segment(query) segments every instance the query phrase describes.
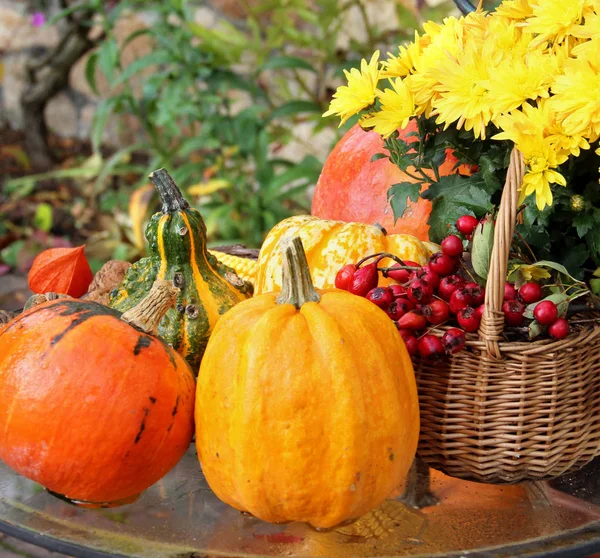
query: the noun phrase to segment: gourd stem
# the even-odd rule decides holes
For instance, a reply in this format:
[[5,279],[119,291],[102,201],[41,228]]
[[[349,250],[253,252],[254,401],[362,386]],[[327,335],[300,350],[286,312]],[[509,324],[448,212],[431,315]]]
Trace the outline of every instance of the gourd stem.
[[283,238],[280,244],[282,253],[282,289],[280,294],[277,299],[277,304],[292,304],[298,309],[307,302],[318,302],[321,298],[315,289],[310,276],[310,271],[301,240],[298,236],[293,238]]
[[175,287],[171,281],[157,279],[154,283],[147,296],[143,299],[135,306],[122,314],[121,319],[145,333],[155,336],[157,335],[158,326],[160,321],[168,309],[175,305],[176,300],[179,289]]
[[149,177],[157,189],[162,205],[162,210],[164,214],[184,210],[189,208],[189,204],[170,175],[163,167],[152,172]]

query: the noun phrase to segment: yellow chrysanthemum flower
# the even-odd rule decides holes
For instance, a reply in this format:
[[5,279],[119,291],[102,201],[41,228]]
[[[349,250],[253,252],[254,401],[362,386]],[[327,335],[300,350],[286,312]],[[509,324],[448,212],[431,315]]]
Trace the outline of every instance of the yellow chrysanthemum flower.
[[414,99],[412,93],[406,85],[399,77],[391,82],[393,89],[386,89],[383,91],[378,91],[377,94],[381,102],[381,108],[376,113],[364,117],[360,123],[363,128],[372,128],[383,137],[386,138],[399,128],[404,128],[408,125],[410,118],[415,115],[415,110]]
[[523,202],[528,196],[535,193],[537,206],[540,211],[548,205],[552,205],[553,199],[550,184],[555,183],[566,187],[566,180],[560,173],[554,170],[558,165],[556,153],[548,141],[541,136],[523,135],[516,143],[517,147],[523,154],[527,168],[520,191],[519,204]]
[[395,57],[392,53],[388,53],[388,59],[382,62],[383,68],[381,74],[381,78],[405,77],[411,73],[415,66],[415,62],[421,54],[423,49],[430,45],[430,38],[426,35],[421,38],[416,30],[415,33],[415,40],[407,45],[399,47],[399,55]]
[[530,265],[518,265],[513,271],[517,269],[520,273],[525,281],[539,281],[550,278],[551,276],[547,269],[538,266]]
[[596,140],[600,135],[600,37],[596,37],[590,41],[592,48],[586,50],[575,58],[567,59],[564,64],[564,73],[557,76],[551,90],[554,95],[551,99],[552,108],[557,114],[567,134],[572,135],[580,134],[592,141]]
[[343,70],[348,82],[348,86],[340,86],[334,94],[328,111],[323,114],[324,117],[332,115],[337,115],[341,117],[341,121],[340,126],[349,118],[375,102],[376,90],[380,78],[379,59],[380,51],[376,51],[368,64],[364,58],[361,62],[361,66],[360,70],[354,68],[349,71]]
[[523,20],[532,15],[533,11],[529,1],[527,0],[504,0],[501,5],[497,7],[495,13],[515,20]]
[[540,45],[548,41],[552,43],[561,42],[568,36],[573,34],[577,27],[582,23],[584,10],[588,11],[591,6],[590,0],[545,0],[532,3],[532,15],[522,24],[529,32],[538,34],[537,38],[533,41],[532,46]]

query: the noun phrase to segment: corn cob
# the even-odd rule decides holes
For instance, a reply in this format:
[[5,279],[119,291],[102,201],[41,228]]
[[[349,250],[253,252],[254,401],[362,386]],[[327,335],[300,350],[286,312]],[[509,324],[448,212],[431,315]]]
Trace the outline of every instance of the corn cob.
[[217,251],[209,250],[209,252],[224,264],[234,269],[239,277],[244,280],[254,283],[257,270],[257,264],[256,260],[241,257],[223,253]]

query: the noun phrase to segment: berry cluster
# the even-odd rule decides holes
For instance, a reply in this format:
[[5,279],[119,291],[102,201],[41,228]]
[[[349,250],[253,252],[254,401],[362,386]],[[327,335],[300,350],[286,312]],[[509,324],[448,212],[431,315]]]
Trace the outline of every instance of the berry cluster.
[[[372,254],[357,263],[344,265],[335,276],[335,287],[367,299],[387,313],[398,329],[410,354],[430,359],[439,358],[446,354],[455,354],[464,348],[466,340],[465,333],[475,333],[479,328],[484,310],[485,289],[471,278],[461,258],[464,249],[463,240],[456,235],[450,235],[441,242],[441,251],[433,254],[427,264],[423,266],[411,261],[404,261],[389,253]],[[524,324],[526,305],[540,301],[543,297],[541,286],[534,282],[523,285],[518,291],[512,283],[506,283],[503,309],[507,326],[519,326]],[[539,325],[548,326],[548,333],[557,340],[568,334],[568,322],[558,316],[558,310],[555,304],[547,300],[538,303],[534,310],[534,316]],[[470,241],[479,221],[474,217],[465,214],[457,220],[456,226],[460,234]],[[378,286],[380,274],[396,282],[386,287]],[[378,267],[384,258],[389,258],[397,262],[390,267]]]

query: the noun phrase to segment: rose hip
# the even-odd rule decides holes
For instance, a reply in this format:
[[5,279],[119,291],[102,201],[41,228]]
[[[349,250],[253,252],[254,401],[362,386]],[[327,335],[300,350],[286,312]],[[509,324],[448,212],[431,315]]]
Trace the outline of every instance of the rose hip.
[[463,234],[467,236],[471,236],[479,221],[475,217],[468,215],[463,215],[457,219],[456,224],[457,229]]
[[377,262],[372,263],[364,266],[356,270],[349,283],[347,290],[353,294],[365,297],[369,291],[377,287],[378,279]]
[[450,275],[456,271],[459,262],[455,259],[442,252],[437,252],[431,256],[428,266],[430,270],[440,277],[444,277]]
[[334,283],[336,288],[340,289],[347,290],[354,274],[357,270],[356,265],[352,264],[348,264],[344,266],[337,272]]
[[413,303],[406,299],[396,299],[390,304],[386,310],[387,313],[390,318],[395,321],[399,320],[399,319],[414,308]]
[[473,308],[469,306],[460,310],[457,315],[457,320],[459,324],[466,332],[473,333],[477,331],[480,325],[481,319]]
[[402,329],[416,330],[420,330],[424,329],[427,325],[427,321],[425,317],[421,314],[419,314],[414,311],[410,311],[407,313],[398,320],[398,326]]
[[534,316],[537,322],[543,325],[551,325],[557,320],[558,316],[558,310],[556,306],[553,302],[548,300],[545,300],[538,303],[535,307],[533,311]]
[[415,356],[418,352],[419,341],[418,341],[417,337],[413,336],[404,340],[405,345],[410,356]]
[[[388,277],[400,283],[405,283],[409,278],[411,274],[411,271],[406,269],[402,269],[403,266],[399,264],[395,264],[390,267],[389,271],[383,272],[384,277]],[[410,261],[404,261],[405,265],[409,267],[421,267],[417,263]]]
[[451,275],[441,279],[438,289],[438,293],[441,298],[448,302],[451,297],[453,292],[460,288],[464,286],[464,282],[462,278],[457,275]]
[[441,241],[441,249],[443,253],[453,258],[457,258],[462,255],[463,250],[463,246],[462,242],[458,236],[454,235],[450,235]]
[[570,327],[569,324],[565,318],[557,318],[555,322],[551,324],[548,328],[548,334],[552,337],[557,340],[564,339],[568,335]]
[[388,286],[388,288],[394,298],[401,298],[406,297],[407,290],[405,286],[397,284],[392,284]]
[[424,280],[419,280],[417,279],[412,282],[408,288],[407,293],[408,299],[414,303],[427,304],[431,300],[433,293],[433,289],[431,285]]
[[456,328],[452,328],[447,330],[442,337],[441,341],[444,349],[447,354],[454,354],[460,351],[464,348],[466,342],[465,333],[463,330]]
[[505,301],[512,300],[516,300],[518,294],[516,288],[515,288],[513,283],[506,282],[505,284],[504,291],[504,299]]
[[429,359],[438,359],[444,355],[444,348],[439,338],[432,334],[428,334],[419,339],[418,346],[419,354],[422,358]]
[[384,310],[395,300],[390,290],[385,287],[377,287],[372,289],[367,293],[366,298],[368,300]]
[[507,301],[504,301],[502,308],[503,313],[504,311],[505,322],[507,325],[516,327],[522,325],[524,318],[523,314],[525,310],[524,304],[517,300],[511,300]]
[[463,286],[453,292],[450,298],[449,303],[450,311],[456,315],[460,310],[469,306],[470,302],[470,298],[467,291]]
[[485,289],[474,282],[468,282],[465,286],[469,300],[469,305],[474,307],[483,304],[485,297]]
[[483,304],[479,306],[478,306],[475,308],[474,309],[476,314],[479,318],[481,320],[483,316],[485,309],[485,305]]
[[449,309],[448,305],[445,301],[438,299],[433,299],[429,304],[424,306],[422,311],[425,316],[430,324],[434,325],[438,325],[443,323],[447,321],[449,317]]
[[518,291],[518,296],[521,301],[526,304],[531,304],[539,301],[543,298],[542,289],[539,284],[534,282],[524,284]]

